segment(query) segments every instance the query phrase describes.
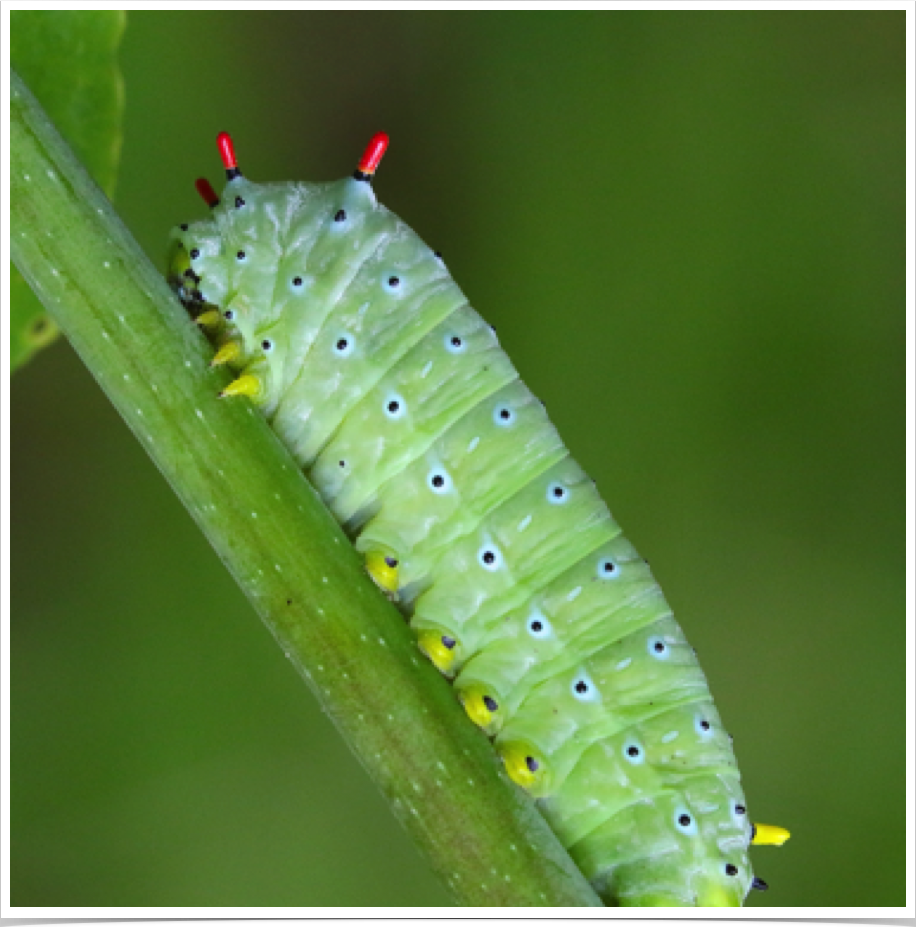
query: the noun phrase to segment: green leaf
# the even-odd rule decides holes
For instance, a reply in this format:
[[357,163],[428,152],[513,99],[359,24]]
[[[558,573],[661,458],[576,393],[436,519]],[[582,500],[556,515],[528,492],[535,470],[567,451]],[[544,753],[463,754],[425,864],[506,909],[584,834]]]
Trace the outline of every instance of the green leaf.
[[[10,13],[11,64],[25,80],[95,180],[110,198],[113,193],[120,151],[123,104],[123,88],[116,60],[116,53],[125,24],[124,11],[69,11],[65,12],[20,10]],[[10,370],[16,370],[40,348],[52,342],[57,334],[57,328],[15,266],[11,266],[10,313]]]

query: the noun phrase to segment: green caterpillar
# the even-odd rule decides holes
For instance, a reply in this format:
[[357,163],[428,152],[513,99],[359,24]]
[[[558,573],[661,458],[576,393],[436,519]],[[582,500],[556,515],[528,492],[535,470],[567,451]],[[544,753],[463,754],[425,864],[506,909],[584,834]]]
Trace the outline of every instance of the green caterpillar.
[[748,843],[782,843],[789,835],[781,828],[750,824],[730,742],[709,694],[705,676],[644,560],[634,550],[497,342],[493,329],[471,308],[437,253],[375,199],[371,181],[387,145],[387,135],[375,135],[352,177],[329,183],[254,184],[240,173],[228,134],[217,138],[228,181],[220,199],[205,180],[197,183],[212,215],[173,230],[169,280],[217,346],[214,364],[227,364],[239,375],[221,395],[251,397],[366,557],[368,573],[408,616],[421,648],[453,684],[471,719],[491,736],[511,778],[535,797],[546,818],[606,903],[621,906],[740,906],[750,889],[767,887],[751,872]]

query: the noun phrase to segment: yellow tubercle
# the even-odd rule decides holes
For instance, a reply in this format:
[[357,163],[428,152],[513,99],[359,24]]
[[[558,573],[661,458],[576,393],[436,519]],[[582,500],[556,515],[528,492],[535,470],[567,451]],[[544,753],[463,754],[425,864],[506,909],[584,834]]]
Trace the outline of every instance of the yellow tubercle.
[[[233,362],[241,356],[241,348],[237,341],[227,341],[216,353],[211,361],[210,366],[214,367]],[[198,318],[197,322],[200,322],[200,318]],[[213,313],[218,316],[218,313]]]
[[209,327],[211,328],[219,326],[222,322],[222,315],[216,310],[207,310],[195,318],[195,323],[203,327]]
[[224,389],[219,394],[219,398],[224,398],[236,396],[248,396],[254,398],[260,395],[261,391],[261,383],[257,376],[250,374],[245,374],[232,382]]
[[448,673],[453,665],[455,658],[456,641],[439,631],[427,628],[420,631],[418,635],[418,643],[421,649],[442,673]]
[[365,561],[366,569],[373,581],[390,597],[396,599],[399,582],[399,561],[391,555],[378,550],[366,552]]
[[466,712],[472,721],[478,726],[485,729],[489,727],[495,719],[498,708],[498,703],[486,690],[479,686],[471,686],[461,691],[460,696]]
[[751,842],[754,845],[763,845],[782,846],[790,837],[790,832],[784,828],[779,826],[756,823],[754,826],[754,835]]
[[544,762],[540,755],[528,745],[521,742],[510,742],[499,745],[499,750],[509,776],[514,782],[536,797],[540,797],[547,792],[548,780],[547,770]]

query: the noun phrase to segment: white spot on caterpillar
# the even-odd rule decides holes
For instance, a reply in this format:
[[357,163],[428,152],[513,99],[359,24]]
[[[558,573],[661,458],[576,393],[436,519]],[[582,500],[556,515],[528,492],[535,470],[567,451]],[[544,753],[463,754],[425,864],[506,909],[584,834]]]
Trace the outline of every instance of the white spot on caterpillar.
[[621,671],[627,668],[632,662],[632,658],[628,658],[630,657],[624,659],[617,663],[615,668],[617,671]]
[[479,437],[474,437],[470,442],[468,446],[467,452],[472,453],[477,447],[479,445],[480,439]]
[[279,564],[275,564],[275,570],[278,572],[282,572],[281,566]]
[[201,420],[205,419],[204,418],[202,411],[200,409],[196,409],[195,412],[196,416]]
[[325,583],[325,585],[328,581],[328,579],[325,575],[322,579],[323,583]]
[[254,511],[251,512],[251,517],[254,519],[258,518],[257,517],[257,513]]
[[550,637],[552,633],[552,629],[549,621],[539,610],[534,609],[527,621],[526,626],[530,635],[538,639]]
[[679,735],[679,731],[669,731],[661,737],[661,742],[666,744],[671,742],[676,739]]
[[402,396],[391,392],[386,398],[383,407],[385,414],[389,419],[396,420],[401,418],[406,415],[407,405]]
[[478,561],[483,568],[491,572],[497,571],[503,564],[502,554],[495,544],[489,543],[483,546],[478,552]]
[[361,634],[360,637],[363,642],[367,641],[367,637],[365,634]]
[[582,591],[582,586],[576,586],[566,597],[567,601],[573,602],[581,593]]
[[383,637],[379,637],[378,639],[379,643],[383,645],[383,646],[387,646],[387,643]]
[[47,175],[50,179],[55,180],[57,180],[57,176],[55,172],[53,170],[49,169],[47,171]]
[[153,392],[158,392],[158,386],[154,383],[150,385]]
[[323,665],[318,665],[317,668],[320,671],[324,671],[324,669]]
[[125,373],[123,376],[124,381],[127,382],[130,380],[130,379],[129,375]]
[[531,523],[533,517],[529,514],[518,523],[517,530],[520,532],[524,531]]
[[601,698],[597,688],[588,675],[588,674],[581,670],[573,680],[570,688],[573,695],[578,701],[595,701]]
[[557,482],[553,482],[548,485],[546,494],[546,498],[549,503],[555,505],[561,505],[566,503],[569,497],[569,493],[565,486]]
[[434,363],[430,360],[424,366],[420,374],[421,378],[425,378],[431,370]]
[[[110,266],[110,262],[106,261],[103,262],[103,267],[107,269],[110,269],[111,265]],[[123,317],[118,317],[121,318],[122,323],[123,321]]]
[[23,176],[25,181],[27,181],[27,182],[31,180],[31,178],[29,174],[24,174]]

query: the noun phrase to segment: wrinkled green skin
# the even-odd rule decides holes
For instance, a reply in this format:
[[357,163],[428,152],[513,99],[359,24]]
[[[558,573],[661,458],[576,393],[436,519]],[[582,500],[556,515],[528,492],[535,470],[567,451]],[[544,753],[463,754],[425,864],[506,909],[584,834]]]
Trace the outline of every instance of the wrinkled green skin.
[[[537,781],[528,785],[543,813],[607,904],[622,906],[741,906],[753,877],[747,854],[751,831],[734,756],[698,664],[648,567],[621,533],[593,485],[569,455],[539,402],[520,380],[489,326],[471,308],[439,258],[397,217],[377,203],[370,183],[354,179],[322,184],[257,184],[240,177],[229,181],[210,218],[172,232],[173,257],[197,248],[190,277],[173,274],[173,285],[195,313],[215,307],[232,316],[213,335],[217,344],[233,338],[244,346],[234,372],[256,374],[264,387],[255,402],[362,551],[383,551],[400,561],[399,604],[417,631],[428,629],[456,641],[450,672],[459,695],[485,690],[499,707],[485,728],[501,752],[518,743],[540,759]],[[483,564],[486,551],[496,554],[496,564]]]

